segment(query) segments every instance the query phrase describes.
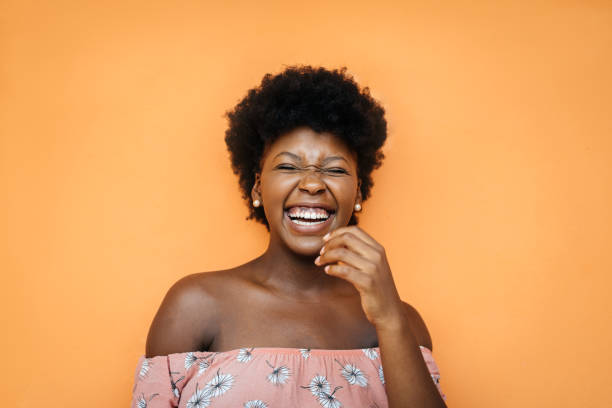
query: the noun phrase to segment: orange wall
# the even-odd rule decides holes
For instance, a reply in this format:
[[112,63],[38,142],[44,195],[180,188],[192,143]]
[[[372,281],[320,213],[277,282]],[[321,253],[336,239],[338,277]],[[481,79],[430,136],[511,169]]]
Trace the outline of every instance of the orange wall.
[[0,7],[0,249],[3,368],[0,372],[5,407],[118,407],[128,406],[137,359],[143,352],[148,326],[166,290],[177,279],[191,273],[232,267],[259,255],[266,245],[266,229],[244,219],[247,214],[223,143],[224,113],[268,72],[278,72],[284,64],[305,63],[335,67],[343,65],[386,106],[390,130],[385,163],[376,173],[372,199],[365,202],[361,225],[386,247],[402,298],[419,309],[430,329],[449,407],[609,407],[612,330],[610,326],[612,166],[612,3],[591,1],[537,2],[455,2],[427,5],[423,2],[303,3],[297,5],[245,2],[74,1],[3,1]]

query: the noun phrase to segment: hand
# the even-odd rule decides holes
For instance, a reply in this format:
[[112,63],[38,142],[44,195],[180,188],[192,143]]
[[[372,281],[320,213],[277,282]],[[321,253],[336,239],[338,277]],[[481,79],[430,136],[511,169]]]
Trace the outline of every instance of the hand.
[[325,243],[321,250],[321,255],[315,259],[315,265],[326,265],[324,269],[327,274],[339,277],[351,282],[360,293],[362,307],[367,318],[376,327],[395,327],[402,322],[404,314],[404,307],[394,282],[384,249],[379,243],[357,226],[348,226],[339,228],[324,236]]

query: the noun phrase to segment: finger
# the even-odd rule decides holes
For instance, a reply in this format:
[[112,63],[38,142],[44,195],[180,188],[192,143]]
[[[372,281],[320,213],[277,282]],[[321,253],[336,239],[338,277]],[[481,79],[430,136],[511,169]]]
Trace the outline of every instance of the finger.
[[325,252],[314,261],[318,265],[323,265],[338,262],[342,262],[359,270],[364,270],[372,264],[367,259],[347,248],[339,247]]
[[339,277],[344,279],[350,282],[357,288],[365,288],[368,282],[364,274],[358,270],[350,266],[346,265],[340,265],[335,264],[331,265],[328,265],[324,268],[326,273],[330,275]]
[[336,236],[325,243],[321,249],[320,254],[321,254],[334,248],[341,247],[346,247],[368,259],[372,259],[377,255],[376,249],[351,232],[348,231],[344,233]]
[[350,232],[363,239],[367,243],[373,247],[380,250],[384,248],[373,238],[363,230],[357,226],[353,225],[351,226],[346,226],[338,228],[334,230],[327,234],[323,237],[324,241],[328,241],[332,238],[339,235],[343,234],[347,232]]

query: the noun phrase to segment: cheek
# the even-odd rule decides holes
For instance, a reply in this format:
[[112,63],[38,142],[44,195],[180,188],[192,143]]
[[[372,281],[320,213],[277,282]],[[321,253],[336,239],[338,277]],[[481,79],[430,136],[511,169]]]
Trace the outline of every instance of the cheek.
[[281,209],[292,188],[295,184],[295,181],[288,180],[287,178],[277,177],[270,175],[261,179],[261,193],[264,204],[264,209],[268,214],[268,210],[276,212]]
[[357,181],[344,180],[343,182],[334,183],[333,185],[329,182],[330,188],[334,193],[340,205],[344,205],[348,203],[352,206],[356,198],[357,192]]
[[330,190],[333,194],[337,201],[337,204],[340,210],[338,215],[343,223],[348,223],[353,212],[355,201],[357,194],[356,190],[357,188],[357,184],[348,182],[346,183],[338,183],[333,187],[330,186]]

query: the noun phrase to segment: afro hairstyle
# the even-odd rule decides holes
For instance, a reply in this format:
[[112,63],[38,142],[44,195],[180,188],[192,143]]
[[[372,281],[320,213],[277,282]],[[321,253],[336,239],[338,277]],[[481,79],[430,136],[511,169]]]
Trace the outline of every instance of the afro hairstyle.
[[[306,126],[318,133],[327,132],[339,137],[357,156],[358,177],[363,202],[369,197],[373,183],[371,172],[380,166],[385,157],[381,149],[387,137],[387,125],[383,108],[371,95],[368,87],[361,89],[345,67],[333,70],[317,67],[300,65],[288,67],[278,75],[265,74],[259,86],[249,90],[246,95],[233,109],[225,112],[229,125],[225,132],[225,141],[230,155],[232,170],[238,176],[242,197],[247,203],[250,213],[246,220],[254,219],[270,229],[262,207],[253,207],[250,202],[256,174],[260,172],[261,157],[266,147],[280,136],[296,128]],[[348,225],[356,225],[358,221],[353,213]]]

